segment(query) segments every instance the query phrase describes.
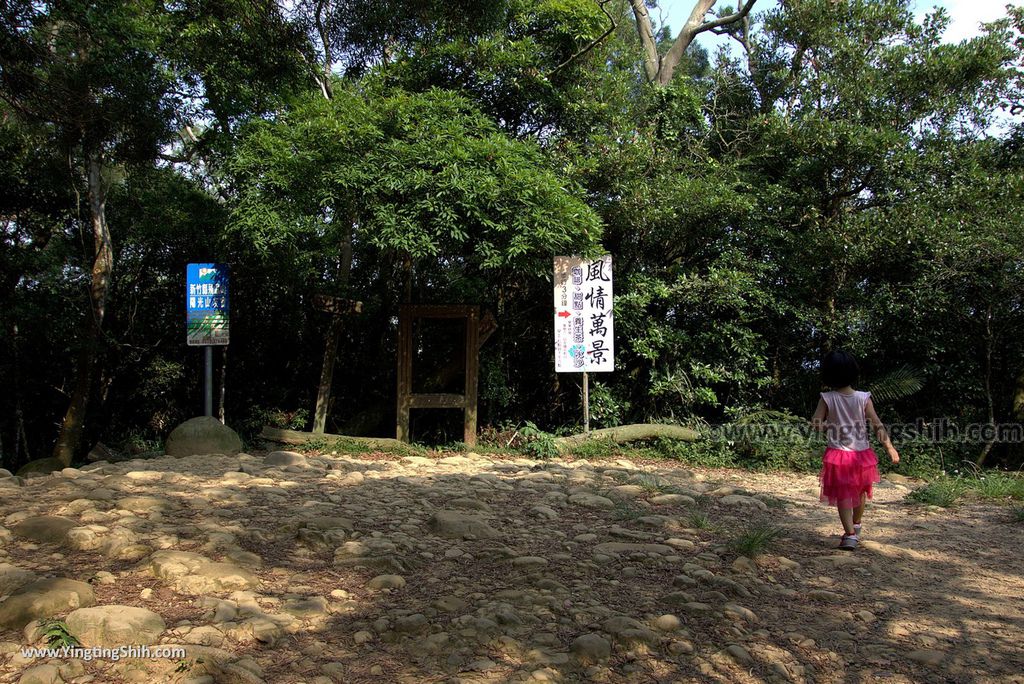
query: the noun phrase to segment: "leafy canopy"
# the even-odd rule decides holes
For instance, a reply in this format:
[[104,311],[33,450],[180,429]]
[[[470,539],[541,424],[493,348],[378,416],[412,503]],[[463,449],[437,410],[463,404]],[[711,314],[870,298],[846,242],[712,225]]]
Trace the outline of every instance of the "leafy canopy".
[[339,240],[355,226],[358,239],[381,251],[407,253],[414,258],[461,258],[481,268],[515,267],[531,255],[592,249],[602,235],[596,214],[583,202],[579,190],[553,170],[535,143],[511,139],[463,96],[436,88],[424,93],[339,88],[331,100],[312,94],[273,120],[256,122],[248,128],[230,167],[238,179],[239,201],[234,214],[234,229],[263,251],[313,233]]

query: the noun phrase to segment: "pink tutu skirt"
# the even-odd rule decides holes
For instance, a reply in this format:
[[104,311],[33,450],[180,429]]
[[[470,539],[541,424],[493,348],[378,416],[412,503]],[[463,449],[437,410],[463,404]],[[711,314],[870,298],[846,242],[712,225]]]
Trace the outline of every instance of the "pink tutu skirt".
[[871,448],[858,451],[847,451],[827,447],[823,459],[823,464],[819,477],[821,486],[820,501],[842,508],[854,508],[860,505],[862,494],[866,494],[867,498],[871,499],[873,483],[880,482],[877,456]]

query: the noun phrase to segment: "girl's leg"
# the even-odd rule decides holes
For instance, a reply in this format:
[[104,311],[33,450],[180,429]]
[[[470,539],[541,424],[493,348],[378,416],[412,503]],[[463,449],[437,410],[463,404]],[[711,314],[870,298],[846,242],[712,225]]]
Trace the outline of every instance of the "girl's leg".
[[853,521],[854,509],[850,508],[838,508],[839,516],[845,532],[848,535],[852,535],[855,533],[853,525]]
[[866,503],[866,492],[861,492],[860,504],[852,510],[852,521],[855,526],[861,524],[862,518]]

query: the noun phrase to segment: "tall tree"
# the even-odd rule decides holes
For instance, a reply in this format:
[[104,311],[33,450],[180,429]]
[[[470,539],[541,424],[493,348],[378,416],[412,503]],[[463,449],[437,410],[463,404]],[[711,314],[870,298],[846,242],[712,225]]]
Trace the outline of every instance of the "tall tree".
[[[128,2],[122,0],[33,2],[17,0],[0,9],[0,97],[25,124],[46,128],[74,169],[73,180],[84,199],[85,217],[93,241],[87,257],[89,276],[88,305],[78,349],[74,384],[53,454],[62,464],[70,463],[80,443],[115,265],[115,253],[107,220],[107,201],[110,188],[132,166],[152,163],[160,157],[179,162],[190,157],[167,153],[175,139],[186,149],[199,140],[189,124],[204,115],[224,130],[266,96],[261,94],[261,84],[281,71],[279,61],[257,58],[261,51],[274,55],[264,39],[287,34],[266,30],[274,19],[273,3],[214,3],[208,8],[199,0],[170,8],[155,0]],[[290,47],[286,41],[273,47]]]
[[756,0],[746,0],[735,12],[728,8],[709,20],[708,15],[716,4],[718,0],[696,0],[686,21],[675,38],[670,41],[668,49],[663,53],[659,45],[660,41],[650,16],[650,8],[657,5],[646,0],[629,0],[637,31],[643,51],[643,66],[645,77],[649,82],[662,86],[669,85],[687,51],[697,36],[705,32],[723,33],[728,31],[730,26],[742,22],[746,22]]
[[84,190],[87,220],[93,243],[89,258],[88,312],[84,319],[74,384],[53,455],[61,462],[69,465],[80,440],[101,336],[114,263],[114,252],[106,215],[106,201],[114,166],[154,157],[169,125],[170,115],[166,94],[170,84],[157,64],[154,47],[159,33],[153,22],[149,3],[126,3],[107,0],[99,3],[73,2],[46,3],[8,2],[0,18],[0,95],[26,122],[51,128],[75,167]]

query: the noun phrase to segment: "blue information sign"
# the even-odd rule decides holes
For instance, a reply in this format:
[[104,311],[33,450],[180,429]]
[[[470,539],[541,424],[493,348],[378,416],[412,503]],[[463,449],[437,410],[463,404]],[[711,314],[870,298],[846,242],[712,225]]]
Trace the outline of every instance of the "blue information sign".
[[187,265],[186,280],[187,333],[187,345],[192,346],[225,345],[229,344],[229,311],[228,268],[227,264],[203,263],[192,263]]

